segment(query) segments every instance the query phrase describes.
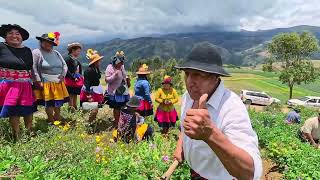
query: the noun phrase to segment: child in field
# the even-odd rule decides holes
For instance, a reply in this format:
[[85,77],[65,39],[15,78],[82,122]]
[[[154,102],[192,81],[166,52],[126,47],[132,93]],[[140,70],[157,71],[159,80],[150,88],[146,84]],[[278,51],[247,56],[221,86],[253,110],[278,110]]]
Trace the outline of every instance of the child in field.
[[169,76],[165,76],[163,81],[162,83],[163,87],[158,89],[155,99],[155,101],[159,103],[159,107],[158,107],[155,115],[155,119],[158,123],[159,125],[162,129],[161,133],[163,134],[167,134],[169,130],[170,127],[174,127],[176,122],[178,119],[178,115],[176,110],[175,109],[174,104],[176,104],[177,103],[179,99],[178,95],[176,91],[172,86],[172,78]]
[[113,132],[113,136],[116,142],[117,141],[119,137],[120,138],[124,140],[127,144],[128,143],[132,140],[134,140],[138,142],[145,139],[149,140],[152,136],[153,131],[152,127],[147,124],[144,123],[144,117],[143,117],[137,112],[139,107],[140,107],[140,101],[138,97],[137,96],[133,96],[126,105],[126,107],[122,108],[120,112],[120,116],[118,125],[118,129]]

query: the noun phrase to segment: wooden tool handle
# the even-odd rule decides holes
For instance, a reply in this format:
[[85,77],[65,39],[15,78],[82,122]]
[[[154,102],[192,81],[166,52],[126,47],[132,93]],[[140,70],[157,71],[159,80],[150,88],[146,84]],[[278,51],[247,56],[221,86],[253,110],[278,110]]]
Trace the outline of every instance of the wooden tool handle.
[[166,172],[162,175],[161,180],[169,180],[170,178],[170,177],[179,164],[179,163],[176,159]]

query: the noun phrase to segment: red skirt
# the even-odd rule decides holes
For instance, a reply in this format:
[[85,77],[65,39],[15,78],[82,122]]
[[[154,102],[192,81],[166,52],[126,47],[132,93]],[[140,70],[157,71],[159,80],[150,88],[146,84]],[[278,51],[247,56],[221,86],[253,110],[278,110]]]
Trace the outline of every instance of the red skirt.
[[176,123],[176,122],[178,118],[178,114],[176,110],[174,108],[172,111],[168,112],[162,111],[162,110],[158,108],[156,112],[156,113],[155,117],[158,123]]
[[145,100],[140,100],[140,106],[137,111],[141,116],[145,116],[144,117],[153,115],[153,105],[149,102]]
[[[104,98],[103,94],[91,93],[91,95],[93,102],[99,102],[97,103],[102,104],[104,100]],[[85,91],[82,90],[80,94],[80,101],[83,102],[89,102],[89,101],[87,97],[89,94]]]
[[32,89],[32,85],[31,82],[18,82],[12,81],[0,80],[0,118],[6,118],[12,116],[26,116],[30,115],[36,111],[37,110],[36,103],[36,99]]
[[76,81],[67,77],[65,77],[65,85],[69,87],[74,87],[81,88],[83,86],[84,82],[84,78],[81,76],[78,81]]

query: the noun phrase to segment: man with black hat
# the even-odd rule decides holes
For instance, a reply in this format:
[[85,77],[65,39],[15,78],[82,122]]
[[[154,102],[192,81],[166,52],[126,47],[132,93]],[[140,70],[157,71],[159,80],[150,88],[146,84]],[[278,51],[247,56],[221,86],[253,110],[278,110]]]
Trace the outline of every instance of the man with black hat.
[[181,111],[181,131],[174,156],[180,163],[184,158],[191,167],[191,179],[259,179],[262,174],[262,164],[258,147],[258,141],[257,136],[252,127],[246,108],[239,97],[234,93],[224,87],[223,82],[219,76],[230,76],[222,67],[222,60],[216,48],[210,43],[205,42],[196,45],[192,50],[184,63],[177,67],[185,72],[185,80],[187,91],[183,97]]

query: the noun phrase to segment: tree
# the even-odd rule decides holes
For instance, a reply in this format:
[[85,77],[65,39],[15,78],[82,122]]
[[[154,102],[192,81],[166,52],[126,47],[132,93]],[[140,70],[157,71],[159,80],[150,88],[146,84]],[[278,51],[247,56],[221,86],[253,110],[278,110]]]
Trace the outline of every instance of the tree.
[[272,72],[273,71],[273,67],[274,59],[273,59],[269,57],[268,56],[265,60],[265,61],[263,65],[262,70],[265,72]]
[[279,79],[283,84],[287,84],[290,91],[289,98],[292,98],[292,94],[294,85],[304,83],[306,84],[314,81],[317,77],[318,73],[312,63],[307,58],[314,53],[319,50],[318,40],[314,35],[308,32],[304,32],[300,34],[296,33],[283,33],[273,37],[272,42],[268,46],[268,51],[272,54],[273,58],[278,60],[282,62],[282,69]]
[[151,85],[153,90],[157,90],[158,88],[162,87],[162,84],[161,84],[165,75],[171,76],[172,78],[172,83],[174,87],[178,92],[180,94],[182,94],[184,90],[184,85],[183,80],[181,75],[181,71],[175,68],[176,65],[180,63],[175,59],[168,59],[163,65],[163,67],[160,67],[152,72],[150,80]]

